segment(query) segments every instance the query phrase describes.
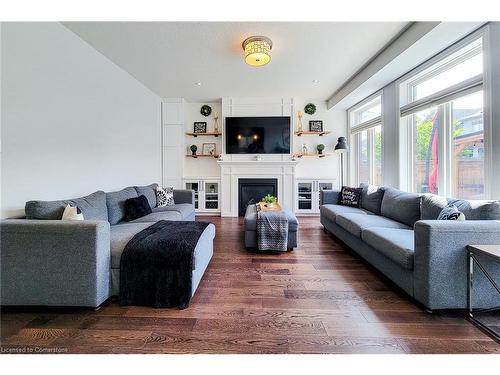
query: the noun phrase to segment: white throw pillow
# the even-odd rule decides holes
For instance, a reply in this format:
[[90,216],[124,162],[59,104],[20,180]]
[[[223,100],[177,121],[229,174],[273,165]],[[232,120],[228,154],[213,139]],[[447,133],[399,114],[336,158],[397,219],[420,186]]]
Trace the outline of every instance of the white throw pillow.
[[74,207],[68,204],[67,205],[64,210],[61,221],[62,220],[84,220],[83,213],[79,212],[78,208],[76,206]]
[[170,206],[175,204],[174,200],[173,191],[173,187],[164,188],[158,187],[157,187],[155,192],[156,192],[157,203],[157,207],[161,207]]

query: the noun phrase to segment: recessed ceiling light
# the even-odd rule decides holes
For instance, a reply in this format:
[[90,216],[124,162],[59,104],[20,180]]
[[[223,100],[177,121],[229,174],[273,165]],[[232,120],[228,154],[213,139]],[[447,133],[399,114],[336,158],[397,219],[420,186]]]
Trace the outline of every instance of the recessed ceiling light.
[[200,86],[203,84],[200,82],[196,82],[195,84],[196,86]]
[[319,81],[318,79],[314,79],[313,78],[312,83],[316,84],[320,82]]

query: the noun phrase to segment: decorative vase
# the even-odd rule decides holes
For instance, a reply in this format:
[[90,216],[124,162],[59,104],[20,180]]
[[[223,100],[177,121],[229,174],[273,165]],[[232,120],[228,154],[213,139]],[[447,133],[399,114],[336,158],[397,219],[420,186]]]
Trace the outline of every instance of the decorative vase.
[[192,145],[190,148],[191,151],[193,156],[194,156],[196,155],[197,147],[196,145]]
[[219,133],[219,129],[218,122],[219,115],[217,111],[214,114],[214,133],[217,134]]
[[302,126],[302,122],[303,112],[302,111],[298,111],[298,123],[297,130],[298,132],[302,132],[303,128]]
[[303,155],[307,155],[308,151],[307,145],[304,143],[302,146],[302,153]]

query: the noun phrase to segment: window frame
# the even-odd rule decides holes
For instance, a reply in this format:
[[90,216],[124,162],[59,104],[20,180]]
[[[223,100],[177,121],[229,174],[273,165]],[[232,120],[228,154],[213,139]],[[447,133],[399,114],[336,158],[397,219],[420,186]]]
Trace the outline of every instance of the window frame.
[[[489,79],[489,55],[488,57],[489,30],[488,26],[484,26],[446,49],[411,71],[404,75],[395,82],[398,93],[399,127],[401,136],[399,144],[407,149],[405,163],[400,164],[400,180],[405,190],[414,191],[415,181],[415,164],[414,143],[415,137],[414,116],[417,112],[440,105],[444,105],[444,116],[448,121],[444,121],[443,136],[439,137],[438,158],[444,161],[439,164],[439,172],[438,183],[439,195],[450,196],[452,192],[452,155],[448,150],[451,146],[453,140],[452,133],[453,124],[449,121],[452,115],[450,102],[483,90],[483,123],[484,145],[484,199],[490,198],[491,164],[491,139],[490,106],[488,101],[490,88]],[[407,99],[412,97],[415,85],[441,73],[472,57],[482,52],[483,56],[483,73],[467,79],[423,98],[411,102]],[[474,48],[460,56],[441,65],[440,62],[478,39],[482,39],[481,48]],[[436,68],[423,75],[422,73],[437,64]]]
[[[375,128],[380,126],[381,128],[382,153],[381,157],[382,173],[383,171],[384,160],[383,143],[384,138],[383,133],[383,114],[384,110],[383,105],[383,90],[379,90],[356,104],[347,110],[348,128],[348,141],[351,146],[351,155],[354,156],[348,159],[350,160],[348,181],[353,182],[355,186],[359,186],[360,182],[359,177],[359,151],[361,139],[360,135],[363,131],[367,131],[367,149],[368,159],[369,179],[368,183],[372,184],[374,182],[375,170],[375,149],[374,145],[375,137]],[[358,110],[378,97],[380,97],[381,109],[381,114],[374,118],[352,126],[353,118]]]

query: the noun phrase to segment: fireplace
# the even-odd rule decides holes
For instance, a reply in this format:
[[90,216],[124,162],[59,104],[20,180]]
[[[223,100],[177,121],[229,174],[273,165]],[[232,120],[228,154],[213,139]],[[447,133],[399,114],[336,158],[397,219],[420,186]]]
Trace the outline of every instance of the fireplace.
[[254,204],[260,201],[265,196],[269,194],[277,197],[278,185],[278,180],[275,178],[252,178],[250,179],[246,178],[244,179],[238,179],[238,210],[239,216],[244,216],[246,209],[249,204]]

